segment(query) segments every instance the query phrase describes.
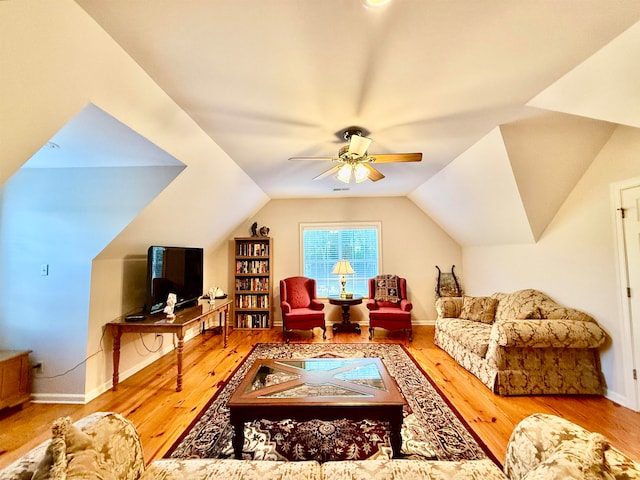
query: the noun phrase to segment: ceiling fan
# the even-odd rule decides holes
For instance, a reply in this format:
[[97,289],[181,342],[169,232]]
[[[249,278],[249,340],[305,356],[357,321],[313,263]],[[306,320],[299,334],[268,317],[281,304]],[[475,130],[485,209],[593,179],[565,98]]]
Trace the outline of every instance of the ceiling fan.
[[383,174],[370,164],[375,163],[410,162],[418,162],[422,160],[422,153],[406,153],[369,155],[368,149],[373,140],[366,137],[368,133],[363,127],[352,126],[338,132],[337,135],[349,143],[339,149],[337,157],[292,157],[288,160],[331,160],[337,164],[314,178],[315,181],[336,174],[337,179],[348,184],[353,178],[357,184],[368,179],[375,182],[384,178]]

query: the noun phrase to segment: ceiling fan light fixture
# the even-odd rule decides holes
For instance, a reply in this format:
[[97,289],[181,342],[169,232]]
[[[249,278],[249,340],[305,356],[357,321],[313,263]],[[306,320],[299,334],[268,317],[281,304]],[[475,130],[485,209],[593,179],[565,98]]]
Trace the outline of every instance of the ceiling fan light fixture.
[[368,179],[369,171],[363,164],[359,163],[353,166],[353,175],[355,179],[356,183],[360,183]]
[[391,0],[361,0],[363,5],[366,9],[373,10],[373,11],[378,10],[390,3],[391,3]]
[[352,166],[348,164],[343,164],[340,168],[337,173],[336,178],[340,181],[344,183],[350,183],[353,171]]
[[349,149],[349,153],[353,155],[354,154],[359,157],[363,157],[366,153],[369,147],[372,142],[372,140],[366,137],[363,137],[359,135],[352,135],[350,140]]

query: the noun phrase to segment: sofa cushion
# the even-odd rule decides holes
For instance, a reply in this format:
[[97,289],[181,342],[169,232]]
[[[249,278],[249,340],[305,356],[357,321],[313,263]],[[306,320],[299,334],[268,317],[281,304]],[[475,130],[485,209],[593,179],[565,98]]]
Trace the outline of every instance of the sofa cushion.
[[597,433],[590,433],[586,441],[568,441],[561,444],[559,448],[546,459],[525,475],[522,480],[570,480],[574,479],[595,480],[613,480],[614,478],[605,459],[605,450],[609,448],[609,443],[605,437]]
[[497,299],[490,297],[479,297],[463,296],[463,300],[462,309],[460,314],[460,318],[489,324],[493,322],[498,301]]
[[438,322],[441,331],[454,340],[463,347],[481,357],[484,358],[487,352],[492,328],[491,325],[480,322],[462,319],[446,319]]

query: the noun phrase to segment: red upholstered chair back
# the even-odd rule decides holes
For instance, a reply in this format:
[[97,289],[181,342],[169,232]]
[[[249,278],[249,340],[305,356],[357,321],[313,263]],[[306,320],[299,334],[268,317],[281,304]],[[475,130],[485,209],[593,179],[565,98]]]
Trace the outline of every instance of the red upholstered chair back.
[[281,281],[281,299],[289,303],[293,309],[300,308],[308,308],[312,299],[316,298],[316,281],[310,278],[299,276],[298,276],[285,279]]

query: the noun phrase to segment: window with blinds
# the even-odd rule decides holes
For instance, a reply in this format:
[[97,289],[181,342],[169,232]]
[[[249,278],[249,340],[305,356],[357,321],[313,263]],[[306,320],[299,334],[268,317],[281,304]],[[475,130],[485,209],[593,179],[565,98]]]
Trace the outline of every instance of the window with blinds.
[[350,223],[346,224],[301,224],[301,255],[302,275],[316,280],[318,297],[336,296],[340,295],[340,287],[339,276],[331,273],[337,261],[348,259],[355,273],[351,275],[346,275],[347,282],[346,291],[363,297],[368,295],[368,279],[376,276],[379,271],[380,259],[380,233],[381,227],[379,223]]

